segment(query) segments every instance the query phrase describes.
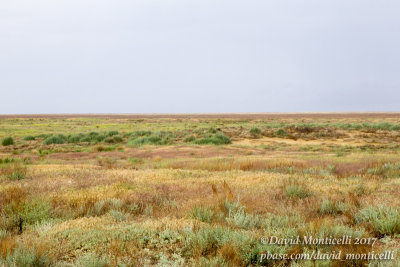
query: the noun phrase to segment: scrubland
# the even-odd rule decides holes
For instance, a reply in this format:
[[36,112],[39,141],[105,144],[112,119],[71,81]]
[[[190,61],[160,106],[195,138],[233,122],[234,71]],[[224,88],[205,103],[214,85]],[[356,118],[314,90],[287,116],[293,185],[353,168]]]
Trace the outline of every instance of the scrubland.
[[[299,266],[400,266],[400,237],[400,114],[362,115],[358,114],[313,116],[305,114],[292,116],[265,116],[135,117],[19,117],[0,118],[0,266]],[[293,254],[314,251],[327,252],[340,250],[347,253],[395,251],[395,259],[390,261],[356,260],[260,260],[260,255],[264,252]],[[378,238],[374,245],[275,245],[262,242],[262,238],[274,236],[288,238],[297,236],[338,237]]]

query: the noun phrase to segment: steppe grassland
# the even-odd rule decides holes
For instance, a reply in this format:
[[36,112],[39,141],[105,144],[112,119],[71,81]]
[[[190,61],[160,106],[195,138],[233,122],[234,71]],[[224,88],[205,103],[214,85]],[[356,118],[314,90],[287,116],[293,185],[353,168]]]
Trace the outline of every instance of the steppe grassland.
[[[380,262],[362,260],[346,261],[303,261],[265,260],[260,264],[260,255],[266,251],[291,254],[317,250],[323,252],[338,250],[356,253],[378,252],[388,250],[398,252],[400,228],[399,192],[400,164],[399,158],[400,118],[398,114],[362,116],[358,114],[313,116],[305,114],[301,116],[276,116],[178,117],[152,117],[0,118],[0,138],[7,141],[0,147],[0,265],[13,266],[253,266],[261,265],[328,266],[399,265],[399,260]],[[261,242],[261,237],[276,236],[286,238],[296,235],[374,237],[379,239],[374,246],[322,246],[268,245]]]

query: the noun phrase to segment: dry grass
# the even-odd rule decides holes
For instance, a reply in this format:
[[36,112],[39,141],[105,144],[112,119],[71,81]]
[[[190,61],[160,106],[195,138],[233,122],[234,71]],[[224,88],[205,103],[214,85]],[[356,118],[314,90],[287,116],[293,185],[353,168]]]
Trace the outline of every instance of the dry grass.
[[[382,116],[369,117],[331,116],[304,117],[300,124],[297,116],[267,118],[242,116],[222,119],[189,118],[99,118],[31,119],[4,119],[1,135],[8,136],[17,123],[23,125],[15,131],[15,146],[0,147],[0,266],[14,266],[9,262],[27,262],[26,266],[90,266],[208,266],[258,266],[261,253],[268,251],[291,254],[320,250],[327,251],[340,250],[344,253],[367,253],[371,251],[397,250],[400,246],[399,232],[400,180],[399,149],[396,145],[400,137],[397,131],[388,129],[400,121],[397,117],[388,117],[389,126],[384,126]],[[43,145],[43,136],[31,141],[22,140],[24,136],[51,132],[45,125],[54,123],[54,133],[87,133],[99,127],[118,131],[123,138],[125,133],[141,130],[176,132],[180,138],[207,131],[220,131],[233,139],[233,145],[205,146],[178,143],[166,146],[129,147],[124,143],[114,148],[102,143]],[[378,237],[375,247],[354,244],[342,246],[263,245],[259,238],[273,235],[284,238],[299,235],[327,236]],[[311,266],[314,262],[277,260],[263,263],[272,266]],[[367,261],[331,261],[322,263],[328,266],[366,266]],[[382,128],[367,128],[353,129],[347,123],[359,124],[368,123]],[[400,261],[397,257],[394,262],[383,262],[395,266]],[[23,222],[19,228],[20,218]]]

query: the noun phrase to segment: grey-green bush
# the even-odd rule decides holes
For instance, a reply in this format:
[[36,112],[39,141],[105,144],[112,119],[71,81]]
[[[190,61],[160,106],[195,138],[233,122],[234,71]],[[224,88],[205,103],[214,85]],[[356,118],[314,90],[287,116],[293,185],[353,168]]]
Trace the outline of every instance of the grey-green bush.
[[364,223],[370,225],[375,232],[375,235],[378,236],[400,234],[400,213],[398,209],[390,207],[382,206],[375,207],[369,206],[359,211],[355,216],[356,223]]

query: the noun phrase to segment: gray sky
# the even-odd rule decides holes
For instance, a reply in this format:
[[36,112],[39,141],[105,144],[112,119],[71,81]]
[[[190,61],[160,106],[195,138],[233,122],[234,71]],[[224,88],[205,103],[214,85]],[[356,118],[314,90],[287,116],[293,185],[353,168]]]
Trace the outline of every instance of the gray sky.
[[260,1],[174,0],[0,0],[0,113],[129,113],[258,112],[333,111],[400,111],[400,0],[375,1],[365,0],[312,0],[302,1],[264,0]]

